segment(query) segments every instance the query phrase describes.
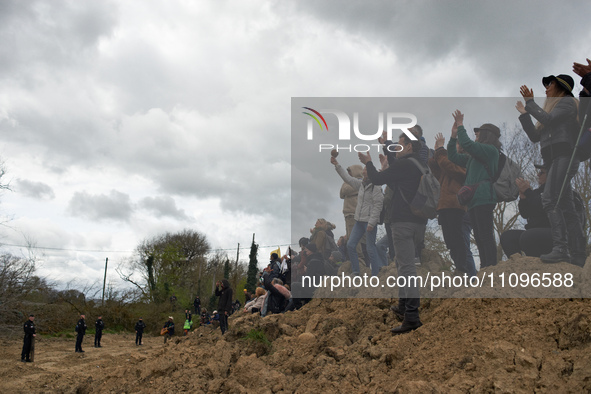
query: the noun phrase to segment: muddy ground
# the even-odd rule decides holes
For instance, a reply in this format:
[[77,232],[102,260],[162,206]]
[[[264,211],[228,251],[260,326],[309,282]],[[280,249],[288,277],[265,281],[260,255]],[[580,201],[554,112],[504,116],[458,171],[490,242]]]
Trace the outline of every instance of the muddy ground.
[[219,331],[203,326],[187,337],[177,337],[165,346],[161,337],[145,337],[145,346],[135,347],[133,334],[108,334],[103,337],[103,349],[92,348],[92,335],[85,339],[85,354],[74,353],[74,339],[42,338],[37,340],[35,363],[20,363],[21,339],[5,339],[0,341],[3,356],[0,362],[0,392],[88,393],[92,392],[141,393],[213,392],[250,393],[293,392],[310,393],[364,392],[371,393],[574,393],[591,392],[591,304],[588,299],[423,299],[421,310],[422,327],[413,333],[393,337],[388,330],[397,323],[389,308],[394,299],[316,299],[299,311],[263,318],[240,314],[230,317],[230,332],[222,338]]

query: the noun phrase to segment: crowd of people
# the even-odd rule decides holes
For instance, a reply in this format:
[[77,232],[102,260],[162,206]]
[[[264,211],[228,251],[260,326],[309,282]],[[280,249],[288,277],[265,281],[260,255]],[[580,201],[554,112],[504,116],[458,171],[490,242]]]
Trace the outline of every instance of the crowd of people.
[[[500,127],[489,123],[474,129],[475,138],[471,139],[464,125],[464,114],[456,109],[447,146],[443,134],[437,133],[433,149],[429,148],[418,124],[409,130],[414,138],[403,132],[396,143],[386,139],[385,132],[377,141],[385,148],[375,164],[369,152],[357,154],[363,166],[353,165],[345,169],[337,162],[338,152],[332,151],[330,161],[344,183],[340,190],[347,233],[336,239],[334,232],[337,226],[322,218],[317,220],[308,237],[299,239],[300,253],[289,248],[285,255],[271,254],[268,266],[261,272],[258,286],[252,294],[245,290],[246,303],[243,308],[234,298],[234,292],[226,278],[216,283],[215,295],[219,297],[217,310],[211,315],[202,307],[198,296],[192,306],[202,325],[218,324],[223,335],[228,331],[228,316],[237,311],[264,316],[298,309],[310,299],[292,297],[291,290],[304,274],[311,277],[334,275],[343,261],[351,261],[350,275],[360,275],[362,264],[370,269],[373,276],[377,276],[381,268],[393,261],[400,277],[416,276],[416,267],[423,245],[428,217],[422,214],[416,201],[417,191],[429,171],[437,179],[440,189],[436,208],[438,221],[457,274],[473,276],[478,272],[470,246],[470,235],[474,235],[481,268],[497,265],[498,258],[492,213],[500,199],[494,186],[502,167],[508,162],[502,151]],[[542,77],[546,98],[541,107],[534,99],[533,90],[524,85],[519,90],[524,100],[516,103],[520,123],[531,141],[540,145],[542,162],[537,164],[538,187],[534,189],[527,180],[517,176],[514,182],[518,190],[518,211],[527,222],[524,230],[508,230],[500,236],[500,243],[507,257],[517,253],[538,257],[545,263],[565,262],[580,266],[585,265],[587,240],[583,230],[586,222],[584,201],[570,185],[581,161],[589,159],[589,153],[578,146],[581,133],[590,133],[591,59],[586,64],[574,63],[573,71],[581,77],[582,89],[577,100],[572,93],[575,86],[573,78],[565,74]],[[391,330],[394,335],[416,330],[422,325],[419,314],[420,296],[418,288],[408,285],[399,288],[398,303],[390,309],[402,323]],[[24,325],[25,336],[21,360],[25,362],[31,361],[35,335],[34,315]],[[82,341],[87,328],[83,314],[76,326],[76,352],[82,352]],[[171,315],[162,330],[165,344],[174,334],[174,320]],[[95,324],[95,346],[99,348],[104,324],[100,315]],[[142,335],[146,326],[141,317],[135,326],[137,346],[142,345]],[[193,325],[191,311],[185,310],[184,335]],[[385,224],[386,235],[377,240],[377,227]],[[170,301],[174,312],[177,298],[173,296]],[[387,149],[397,143],[397,149]]]

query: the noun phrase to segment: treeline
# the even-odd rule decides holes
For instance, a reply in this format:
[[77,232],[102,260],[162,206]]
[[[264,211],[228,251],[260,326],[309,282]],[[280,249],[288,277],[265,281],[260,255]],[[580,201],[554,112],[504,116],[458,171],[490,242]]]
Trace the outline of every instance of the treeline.
[[[4,333],[10,335],[21,335],[22,325],[29,313],[35,314],[37,326],[42,333],[51,334],[72,332],[79,314],[86,314],[89,327],[94,327],[94,321],[99,315],[103,316],[107,331],[131,331],[140,316],[147,325],[147,332],[157,332],[169,315],[175,316],[175,321],[184,321],[184,309],[193,310],[193,302],[196,296],[200,297],[201,307],[211,312],[218,303],[214,293],[216,280],[228,279],[235,291],[236,297],[243,305],[245,301],[243,288],[247,287],[247,281],[252,284],[256,283],[258,271],[257,246],[254,241],[244,252],[249,254],[250,271],[247,276],[248,266],[238,260],[238,254],[232,259],[226,254],[219,252],[213,253],[205,235],[193,230],[187,229],[176,233],[165,233],[143,241],[137,246],[133,255],[119,262],[116,271],[122,279],[130,285],[125,290],[107,286],[103,301],[102,284],[98,282],[75,289],[58,290],[56,285],[35,275],[35,258],[22,258],[7,254],[0,255],[0,325],[7,329]],[[200,319],[193,319],[196,325]]]

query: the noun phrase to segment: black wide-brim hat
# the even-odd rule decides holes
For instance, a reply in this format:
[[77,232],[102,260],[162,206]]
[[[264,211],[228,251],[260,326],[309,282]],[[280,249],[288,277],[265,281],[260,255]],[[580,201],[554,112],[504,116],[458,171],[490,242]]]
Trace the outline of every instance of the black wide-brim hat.
[[574,87],[574,82],[573,78],[568,75],[561,74],[557,76],[551,75],[547,77],[542,77],[542,82],[544,86],[547,86],[550,82],[555,81],[565,90],[568,95],[573,96],[572,91]]

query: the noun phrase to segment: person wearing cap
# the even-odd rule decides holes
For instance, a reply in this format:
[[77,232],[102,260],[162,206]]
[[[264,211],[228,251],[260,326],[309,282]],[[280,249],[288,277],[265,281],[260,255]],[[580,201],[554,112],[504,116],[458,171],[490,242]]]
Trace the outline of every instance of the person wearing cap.
[[83,350],[82,349],[82,344],[83,340],[87,327],[85,320],[85,315],[81,313],[80,317],[79,321],[78,321],[75,329],[77,333],[75,352],[81,353],[85,351]]
[[406,278],[407,285],[399,288],[398,306],[396,306],[397,316],[402,319],[402,325],[392,328],[391,333],[395,335],[406,333],[414,330],[422,326],[419,315],[420,297],[419,288],[409,278],[416,276],[415,255],[416,247],[422,240],[428,220],[414,214],[406,201],[412,201],[418,189],[423,173],[411,158],[420,163],[418,153],[422,147],[420,141],[412,139],[404,133],[399,136],[398,144],[402,149],[396,153],[396,160],[393,160],[385,170],[378,172],[369,153],[365,154],[359,151],[358,156],[361,162],[366,165],[368,177],[372,184],[377,185],[385,184],[395,192],[391,203],[393,207],[391,219],[391,229],[394,248],[396,253],[395,260],[398,271],[398,276]]
[[335,167],[336,171],[341,178],[352,187],[358,189],[358,198],[354,216],[355,224],[349,238],[347,245],[347,249],[351,263],[352,275],[360,275],[359,259],[357,250],[357,246],[365,234],[366,238],[366,246],[369,258],[369,262],[373,276],[378,276],[381,266],[376,247],[376,243],[377,227],[382,209],[384,196],[381,187],[373,185],[370,181],[367,175],[367,169],[363,168],[363,179],[358,179],[353,177],[347,173],[334,156],[331,156],[330,161]]
[[32,313],[24,324],[24,339],[22,351],[21,356],[21,362],[32,362],[31,355],[33,341],[36,336],[36,330],[34,322],[34,316]]
[[[450,139],[447,146],[449,160],[459,166],[466,168],[466,178],[463,185],[476,187],[475,192],[471,200],[466,203],[480,259],[480,268],[497,265],[497,247],[494,232],[493,212],[497,202],[495,193],[490,178],[489,172],[496,176],[497,172],[501,146],[500,139],[500,128],[487,122],[474,130],[476,138],[474,142],[469,138],[466,130],[463,125],[464,114],[457,110],[452,114],[454,118]],[[463,149],[465,153],[457,152],[456,142]]]
[[168,321],[164,324],[163,328],[164,328],[168,329],[164,335],[164,344],[166,344],[167,340],[172,339],[172,336],[174,336],[174,332],[175,326],[173,316],[168,316]]
[[135,325],[136,338],[135,341],[136,346],[143,345],[142,340],[144,329],[146,328],[146,324],[143,321],[142,317],[140,317],[138,321]]
[[95,322],[95,330],[94,347],[96,348],[100,348],[102,347],[100,343],[102,337],[102,333],[104,329],[105,326],[101,316],[98,316],[97,320]]
[[[546,99],[542,108],[535,102],[533,91],[525,85],[520,86],[520,92],[526,102],[517,101],[516,108],[520,113],[519,119],[524,130],[532,142],[539,142],[544,165],[548,170],[547,179],[542,196],[542,204],[550,222],[552,234],[552,252],[540,255],[540,259],[546,263],[571,262],[576,265],[583,266],[586,258],[586,242],[581,223],[575,209],[571,181],[577,172],[580,161],[574,153],[579,130],[578,115],[578,102],[573,96],[572,91],[575,82],[569,75],[561,74],[556,76],[552,75],[542,78],[542,82],[546,89]],[[534,126],[532,116],[537,122]]]

